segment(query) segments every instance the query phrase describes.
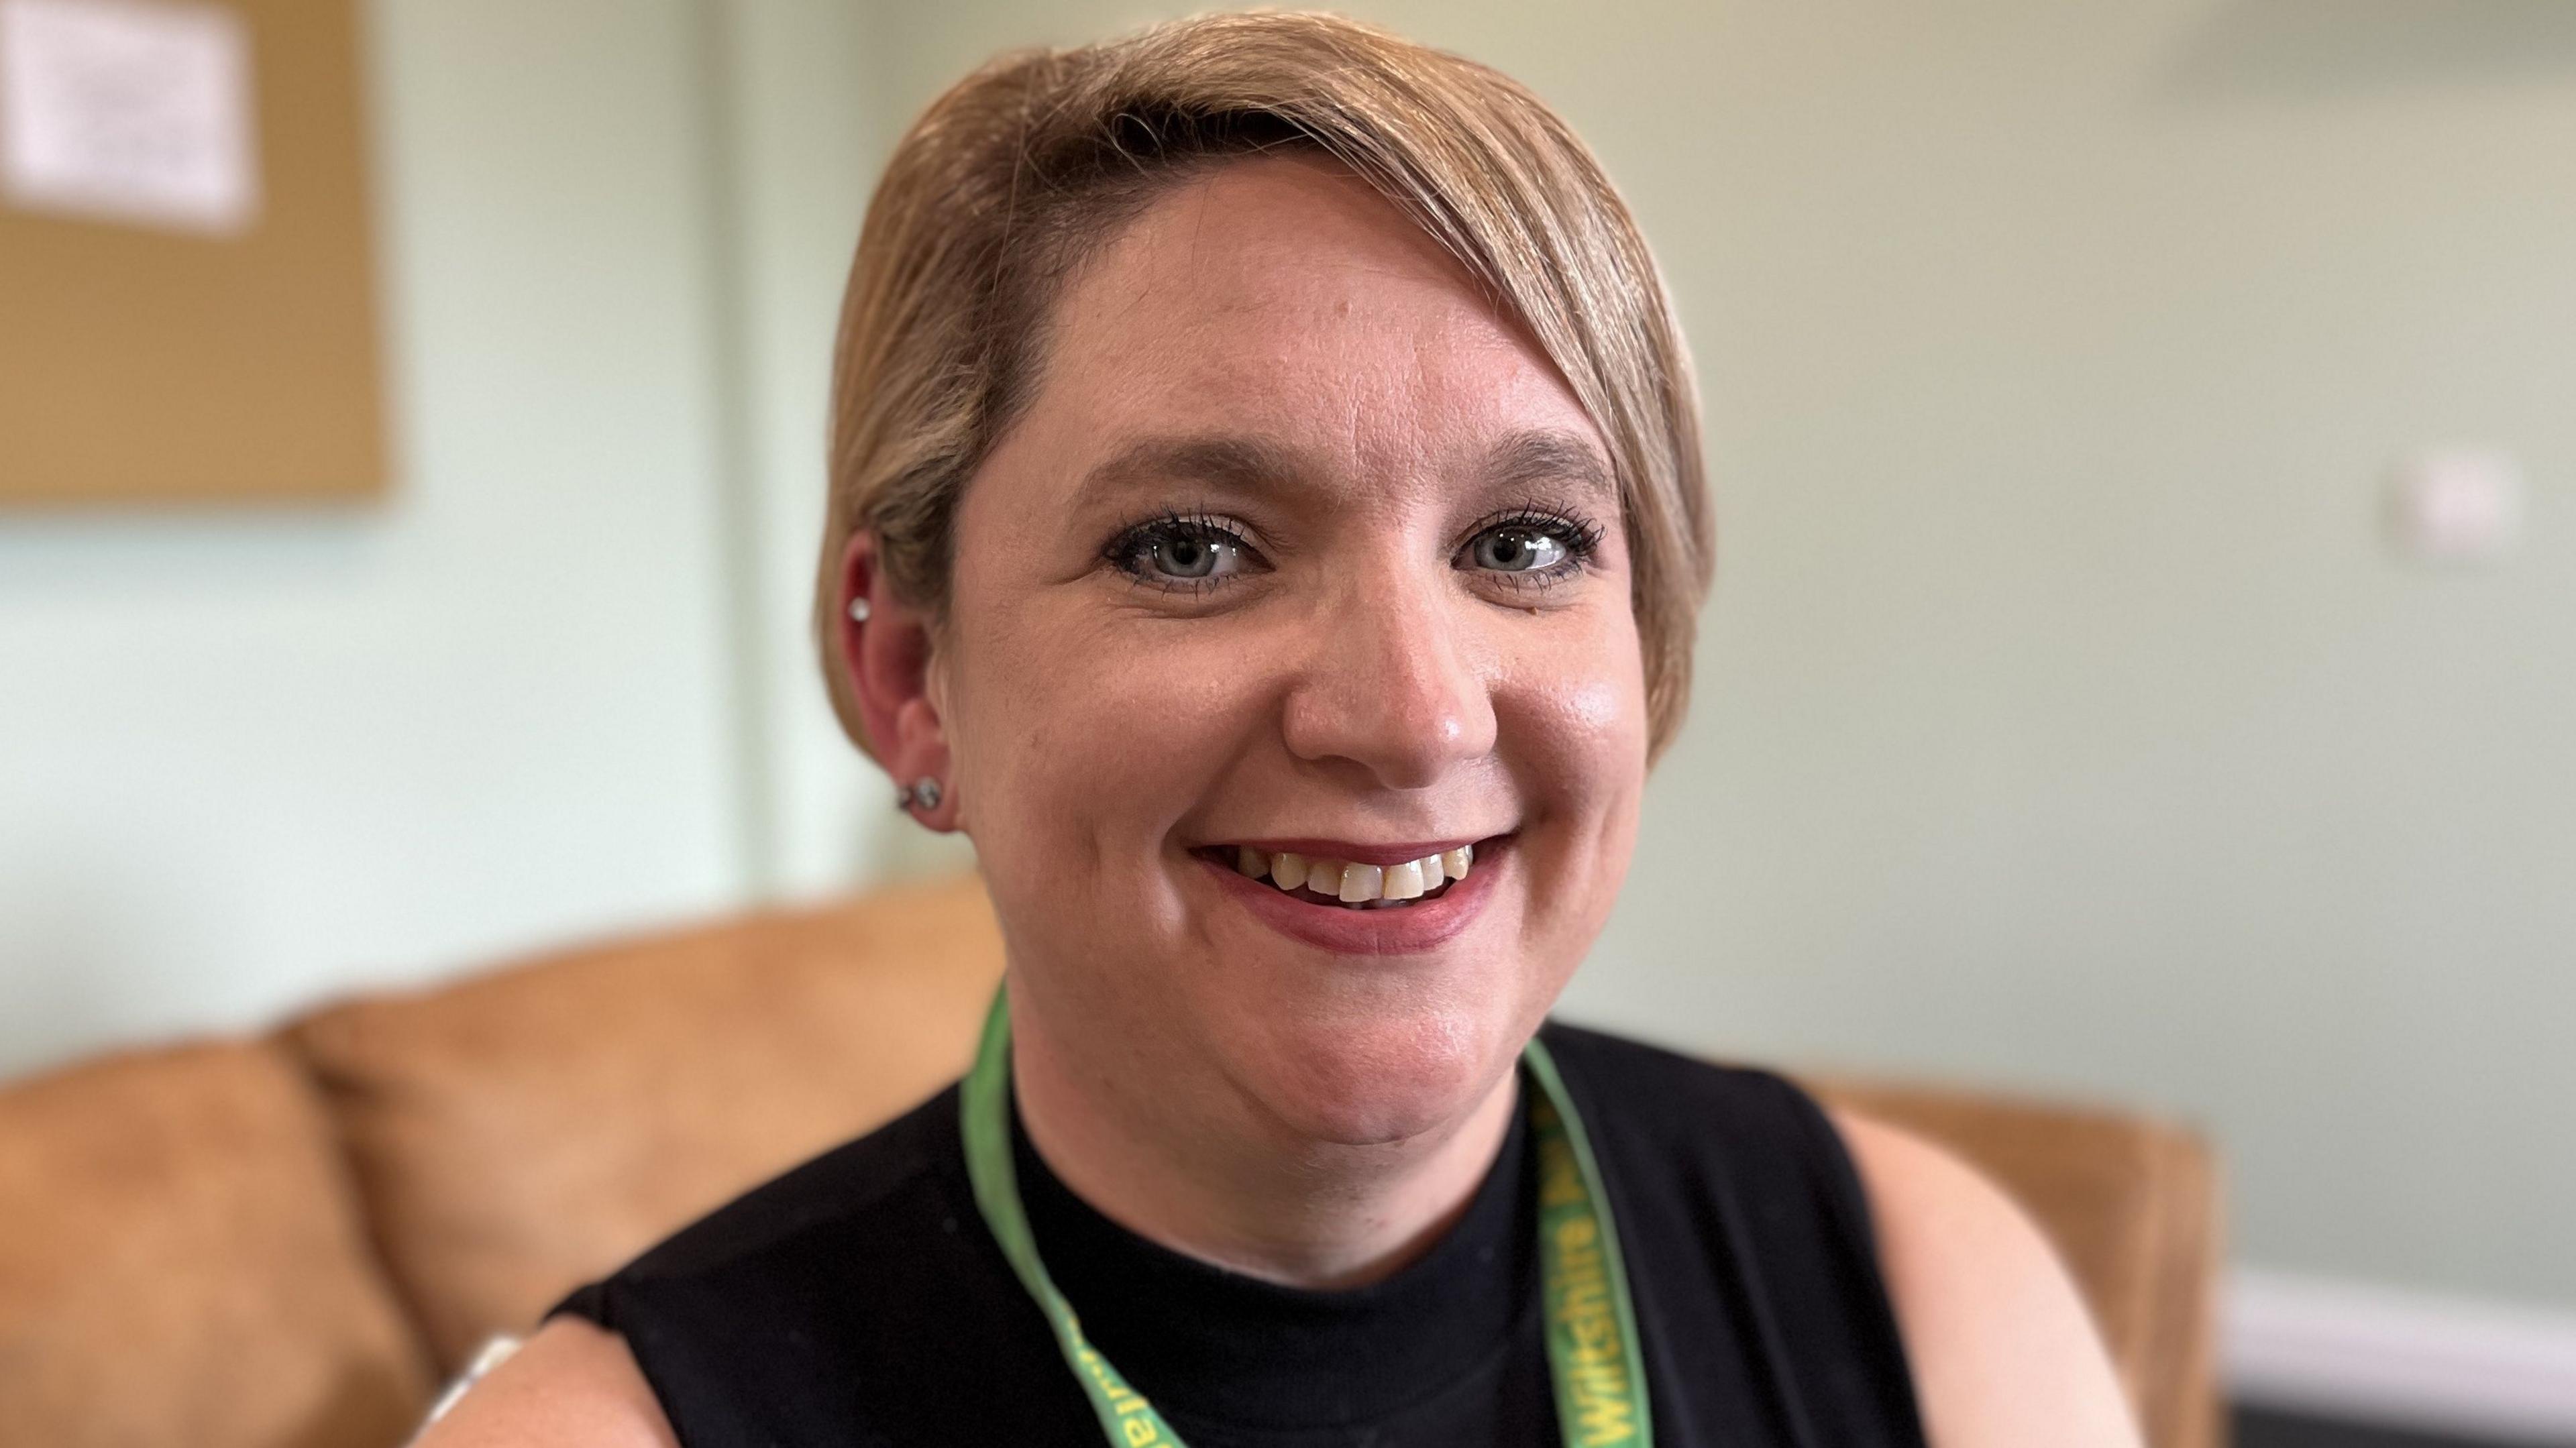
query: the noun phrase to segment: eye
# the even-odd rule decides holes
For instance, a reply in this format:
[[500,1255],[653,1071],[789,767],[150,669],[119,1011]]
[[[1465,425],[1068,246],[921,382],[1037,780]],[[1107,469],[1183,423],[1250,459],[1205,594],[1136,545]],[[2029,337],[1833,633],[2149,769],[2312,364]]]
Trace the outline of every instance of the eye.
[[1582,571],[1595,552],[1603,535],[1601,527],[1578,515],[1549,508],[1520,509],[1482,521],[1461,549],[1455,566],[1478,571],[1501,585],[1539,587],[1565,580]]
[[1150,520],[1123,531],[1104,550],[1105,559],[1140,582],[1182,590],[1210,587],[1250,570],[1260,561],[1241,534],[1217,519],[1173,515]]
[[1488,529],[1473,540],[1470,551],[1475,566],[1499,572],[1526,572],[1550,570],[1562,564],[1570,553],[1564,540],[1524,525],[1510,524]]
[[1223,540],[1198,535],[1171,535],[1152,541],[1146,553],[1154,570],[1173,578],[1199,579],[1236,571],[1240,565],[1239,550]]

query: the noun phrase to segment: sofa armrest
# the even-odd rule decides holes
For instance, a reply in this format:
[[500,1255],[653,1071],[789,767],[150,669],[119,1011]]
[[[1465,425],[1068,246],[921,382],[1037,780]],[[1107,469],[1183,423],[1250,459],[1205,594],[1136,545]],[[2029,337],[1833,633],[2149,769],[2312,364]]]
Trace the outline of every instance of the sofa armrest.
[[427,1359],[377,1267],[318,1100],[293,1060],[266,1043],[213,1043],[111,1057],[0,1089],[0,1443],[155,1445],[183,1448],[390,1448],[407,1434],[429,1401]]

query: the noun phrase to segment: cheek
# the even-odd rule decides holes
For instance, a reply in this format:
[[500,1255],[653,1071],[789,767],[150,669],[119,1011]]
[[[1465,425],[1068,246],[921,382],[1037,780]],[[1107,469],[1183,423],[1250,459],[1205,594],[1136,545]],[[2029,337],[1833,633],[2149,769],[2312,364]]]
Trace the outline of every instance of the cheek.
[[974,636],[959,640],[950,735],[978,844],[988,850],[1043,844],[1051,871],[1093,873],[1152,850],[1235,750],[1256,707],[1238,682],[1244,674],[1179,628],[1168,642],[1141,646],[1132,627],[1118,629],[1093,599],[985,608]]
[[1527,792],[1533,821],[1541,895],[1534,903],[1542,917],[1588,938],[1607,917],[1632,853],[1646,769],[1648,727],[1640,647],[1623,613],[1574,644],[1561,644],[1520,662],[1496,701],[1513,770]]
[[1604,620],[1577,639],[1550,640],[1550,646],[1516,660],[1498,709],[1507,710],[1521,765],[1543,796],[1589,814],[1621,799],[1632,799],[1642,786],[1647,750],[1646,704],[1641,652],[1634,628],[1623,616]]

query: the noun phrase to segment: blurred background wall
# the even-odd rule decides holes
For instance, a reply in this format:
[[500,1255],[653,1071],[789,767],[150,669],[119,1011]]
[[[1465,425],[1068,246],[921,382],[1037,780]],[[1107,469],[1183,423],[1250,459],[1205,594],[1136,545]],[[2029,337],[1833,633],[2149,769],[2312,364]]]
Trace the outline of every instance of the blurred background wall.
[[257,1021],[324,990],[442,970],[545,934],[718,906],[743,892],[742,747],[730,701],[719,297],[693,13],[686,5],[435,3],[369,9],[373,167],[397,450],[392,495],[381,504],[311,511],[0,513],[0,1072],[140,1035]]
[[[1518,74],[1573,118],[1644,216],[1699,353],[1724,547],[1691,726],[1661,767],[1630,892],[1567,1011],[1678,1044],[1780,1061],[1954,1077],[2157,1106],[2203,1124],[2224,1144],[2249,1289],[2391,1291],[2500,1313],[2576,1314],[2576,29],[2561,0],[2207,0],[1527,4],[1368,0],[1345,8]],[[999,47],[1090,39],[1179,7],[971,0],[928,6],[811,0],[381,0],[370,9],[377,168],[401,476],[381,507],[226,516],[0,516],[0,1073],[144,1035],[255,1023],[327,991],[429,976],[529,943],[920,870],[954,855],[902,831],[823,710],[803,620],[821,485],[824,373],[842,266],[884,148],[939,86]],[[2511,451],[2529,476],[2519,543],[2485,566],[2434,567],[2400,556],[2385,528],[2389,468],[2422,446],[2463,443]]]

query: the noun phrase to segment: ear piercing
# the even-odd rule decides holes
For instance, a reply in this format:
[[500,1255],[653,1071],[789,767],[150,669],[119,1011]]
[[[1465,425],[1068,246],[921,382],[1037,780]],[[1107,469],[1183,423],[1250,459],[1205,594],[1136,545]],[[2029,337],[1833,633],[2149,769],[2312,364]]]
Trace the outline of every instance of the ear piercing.
[[[943,796],[942,786],[934,776],[923,776],[911,784],[900,787],[894,797],[898,810],[910,811],[916,808],[924,812],[936,810]],[[847,605],[846,613],[854,623],[868,622],[872,611],[870,603],[865,597],[853,597]]]
[[[925,775],[912,783],[898,788],[895,798],[896,808],[906,811],[917,809],[924,812],[936,810],[943,796],[942,786],[935,777]],[[846,613],[853,622],[864,623],[871,617],[871,605],[865,597],[854,597],[848,603]]]

